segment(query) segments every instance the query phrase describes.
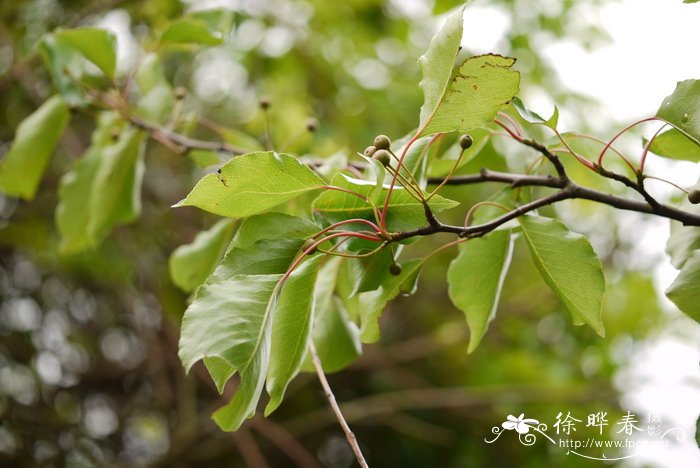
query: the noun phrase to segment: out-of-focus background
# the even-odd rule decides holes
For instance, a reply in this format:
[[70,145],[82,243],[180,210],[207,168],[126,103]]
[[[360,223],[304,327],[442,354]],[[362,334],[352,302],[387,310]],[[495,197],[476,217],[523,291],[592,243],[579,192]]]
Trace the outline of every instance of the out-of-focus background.
[[[96,251],[69,256],[58,255],[54,214],[58,179],[89,144],[91,120],[76,114],[35,200],[28,203],[0,196],[0,464],[11,466],[190,466],[279,466],[320,464],[331,467],[351,467],[354,459],[313,375],[301,374],[290,386],[283,406],[267,420],[258,415],[235,434],[222,433],[209,416],[223,401],[198,369],[185,376],[176,354],[179,325],[187,297],[172,284],[167,269],[169,254],[217,219],[196,209],[170,209],[203,174],[193,163],[153,142],[148,146],[141,218],[132,225],[120,227]],[[394,301],[382,318],[382,341],[364,348],[361,359],[329,380],[372,466],[588,466],[593,463],[542,441],[529,447],[506,435],[493,444],[484,442],[509,414],[535,418],[551,426],[560,411],[585,420],[587,414],[606,411],[611,425],[629,410],[637,414],[641,426],[652,412],[668,427],[683,428],[686,440],[637,453],[619,466],[699,466],[700,456],[693,437],[700,404],[699,355],[700,327],[661,298],[674,273],[663,251],[669,223],[573,201],[556,209],[570,227],[589,236],[605,267],[608,286],[603,318],[608,335],[603,339],[587,328],[573,327],[568,315],[536,272],[523,245],[517,245],[498,316],[474,354],[466,355],[468,334],[463,316],[447,298],[445,271],[454,251],[439,255],[425,267],[417,295]],[[272,135],[277,142],[287,141],[313,115],[321,122],[318,133],[295,142],[290,150],[326,157],[340,151],[360,151],[380,132],[398,138],[415,127],[422,99],[416,62],[448,11],[461,2],[444,0],[354,0],[343,2],[316,0],[108,0],[102,1],[18,0],[0,2],[0,155],[7,149],[18,123],[54,91],[34,47],[43,34],[57,28],[90,25],[108,28],[119,36],[119,73],[128,74],[142,55],[145,46],[168,21],[188,11],[222,6],[234,12],[232,32],[223,46],[166,54],[166,74],[172,84],[190,89],[184,106],[221,124],[260,136],[264,125],[256,103],[262,94],[271,97]],[[464,46],[471,54],[494,52],[517,57],[524,101],[546,116],[556,103],[565,130],[587,131],[608,139],[627,123],[652,114],[680,80],[699,77],[700,6],[673,1],[474,0],[466,12]],[[499,170],[521,150],[499,141],[461,171],[473,172],[483,165]],[[687,186],[698,181],[698,165],[662,162],[653,157],[649,167],[657,174]],[[444,193],[468,206],[490,195],[495,187],[451,188]],[[621,147],[637,157],[642,148],[638,132],[624,139]],[[427,252],[445,240],[430,238],[415,246],[416,252]],[[674,193],[662,184],[651,186],[660,198],[673,200]]]

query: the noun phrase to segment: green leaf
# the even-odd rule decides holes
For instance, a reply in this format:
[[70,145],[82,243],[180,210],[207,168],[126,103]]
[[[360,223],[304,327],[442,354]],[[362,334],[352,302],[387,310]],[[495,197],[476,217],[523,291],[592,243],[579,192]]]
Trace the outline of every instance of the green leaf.
[[234,146],[242,148],[251,151],[264,151],[264,146],[255,138],[241,131],[231,128],[217,127],[217,133],[228,143]]
[[272,341],[266,387],[271,399],[265,409],[265,417],[273,412],[281,403],[288,384],[299,371],[309,345],[314,317],[313,305],[314,299],[314,287],[321,257],[317,256],[298,266],[284,284],[276,308],[272,330]]
[[182,17],[169,25],[162,34],[160,40],[161,44],[190,44],[213,45],[218,45],[223,43],[223,39],[219,32],[211,30],[208,24],[204,20],[191,17]]
[[545,119],[538,114],[527,107],[517,95],[512,101],[513,106],[522,119],[529,123],[544,125],[556,130],[559,115],[558,108],[555,106],[552,116],[548,119]]
[[59,139],[69,121],[69,110],[65,102],[59,96],[54,96],[47,101],[38,109],[22,121],[17,128],[14,140],[11,147],[0,163],[0,190],[10,195],[18,196],[27,200],[33,199]]
[[685,263],[679,274],[671,285],[666,291],[667,297],[683,312],[700,324],[700,250],[696,250],[692,255]]
[[288,239],[305,239],[313,235],[321,229],[318,225],[307,219],[282,213],[271,212],[266,214],[255,215],[245,219],[239,228],[232,242],[232,246],[243,247],[249,247],[260,241],[265,239],[272,240],[285,238]]
[[[684,0],[683,3],[688,4],[696,3],[700,0]],[[698,444],[700,447],[700,442]],[[700,434],[700,429],[699,432]]]
[[73,106],[81,106],[87,103],[81,87],[77,81],[81,79],[83,72],[83,60],[81,55],[65,39],[57,37],[53,34],[46,34],[42,38],[37,47],[38,52],[51,76],[54,85],[68,105]]
[[664,99],[656,115],[660,119],[664,120],[682,132],[696,143],[700,145],[700,80],[687,80],[678,83],[676,88],[672,94]]
[[[288,379],[305,353],[288,355],[287,344],[302,341],[308,333],[304,326],[294,327],[305,321],[304,316],[311,313],[310,304],[318,256],[303,263],[284,284],[278,283],[292,263],[304,241],[304,237],[294,237],[291,233],[310,228],[313,224],[303,219],[277,213],[270,213],[249,218],[243,222],[222,262],[198,289],[183,318],[180,345],[180,357],[187,371],[197,360],[203,360],[221,393],[228,379],[238,372],[241,378],[241,382],[232,400],[213,415],[215,420],[223,430],[236,430],[245,419],[253,415],[267,376],[274,375],[274,381],[268,384],[280,400]],[[286,221],[292,228],[285,232],[272,230]],[[274,325],[279,316],[281,321],[280,325]]]
[[[130,222],[137,218],[141,210],[140,191],[144,171],[143,154],[143,134],[125,126],[125,122],[115,113],[102,113],[99,118],[97,127],[92,137],[92,143],[86,152],[77,162],[73,169],[62,177],[59,190],[59,204],[56,211],[56,220],[61,236],[61,253],[73,253],[97,246],[115,225]],[[113,137],[118,133],[118,139]]]
[[[328,260],[322,267],[317,280],[314,298],[314,320],[312,336],[316,349],[326,373],[335,372],[346,367],[358,359],[362,352],[359,328],[349,317],[341,300],[334,295],[340,267],[347,259],[336,257]],[[308,352],[301,369],[306,372],[314,372],[314,367]]]
[[420,122],[422,127],[428,122],[436,111],[450,84],[455,61],[459,52],[463,29],[463,18],[465,7],[463,6],[450,15],[441,29],[432,39],[425,54],[418,59],[418,66],[422,74],[422,79],[419,85],[423,89],[424,103],[420,112]]
[[179,350],[180,358],[187,372],[199,360],[208,358],[207,367],[221,390],[225,381],[237,371],[240,375],[241,381],[232,400],[214,414],[214,419],[223,430],[233,431],[237,429],[245,419],[253,415],[263,387],[268,366],[273,313],[277,294],[277,286],[282,275],[239,275],[231,277],[225,274],[225,267],[223,263],[197,291],[194,301],[187,309],[183,318]]
[[61,30],[55,33],[57,37],[62,39],[76,49],[87,59],[103,71],[107,77],[114,78],[116,66],[116,39],[113,34],[103,29],[93,28],[80,28],[76,29],[71,29]]
[[512,253],[512,241],[510,232],[503,230],[491,232],[485,237],[470,240],[459,245],[459,254],[450,264],[448,271],[449,296],[452,301],[465,315],[471,334],[468,348],[468,352],[472,352],[477,347],[485,333],[490,322],[495,316],[503,283],[510,264]]
[[190,150],[187,154],[191,160],[201,168],[206,168],[211,166],[220,164],[222,162],[220,156],[216,151],[208,150]]
[[439,157],[433,157],[430,161],[430,174],[433,176],[445,176],[451,171],[460,155],[463,154],[457,165],[457,169],[464,166],[478,156],[481,151],[489,141],[490,137],[489,133],[485,130],[477,129],[469,132],[474,141],[471,147],[463,151],[457,140],[446,149],[439,154]]
[[417,281],[423,261],[422,259],[413,259],[402,263],[402,273],[397,276],[389,275],[384,283],[376,290],[353,295],[349,287],[351,283],[347,277],[339,279],[339,294],[351,317],[360,322],[361,329],[360,336],[363,343],[371,343],[376,342],[380,336],[378,321],[387,304],[401,293],[409,295],[416,291]]
[[520,74],[512,69],[515,59],[491,54],[468,58],[461,66],[457,74],[452,80],[436,108],[428,118],[421,118],[419,135],[423,136],[437,133],[455,131],[463,132],[482,127],[491,122],[496,116],[499,110],[510,103],[519,90]]
[[[700,250],[700,227],[696,226],[686,226],[679,222],[670,220],[670,235],[666,245],[666,252],[670,257],[672,266],[680,270],[695,250]],[[679,208],[694,214],[700,215],[700,206],[693,204],[691,204],[686,196]],[[700,189],[700,181],[688,190]]]
[[599,335],[604,336],[604,329],[601,318],[602,302],[605,290],[605,281],[601,264],[587,239],[582,235],[569,231],[565,225],[558,220],[536,216],[524,216],[519,219],[523,234],[534,262],[541,275],[572,315],[575,324],[588,323]]
[[[333,223],[344,220],[354,218],[373,219],[373,213],[372,206],[360,198],[345,192],[334,190],[326,190],[314,201],[313,208],[315,214],[329,223]],[[419,227],[426,224],[423,205],[409,194],[405,189],[398,187],[394,189],[386,216],[387,228],[392,231],[399,231]],[[342,174],[337,174],[333,180],[333,185],[342,188],[354,191],[368,198],[372,194],[375,188],[374,183],[355,179]],[[429,202],[434,214],[458,206],[459,203],[436,195]],[[384,203],[388,190],[386,185],[378,201],[380,206]]]
[[223,256],[232,237],[234,228],[233,220],[223,219],[218,222],[208,230],[198,233],[192,243],[180,246],[171,255],[169,261],[169,271],[174,284],[186,292],[191,292],[204,282],[213,271]]
[[319,176],[293,156],[286,154],[278,154],[271,152],[256,152],[237,156],[222,166],[217,173],[208,175],[201,179],[187,197],[174,206],[194,206],[218,215],[234,218],[241,218],[264,212],[309,191],[319,189],[325,184]]
[[[663,157],[679,160],[685,160],[695,162],[700,162],[700,145],[689,138],[678,130],[674,128],[658,135],[653,141],[649,149],[653,153]],[[643,142],[645,146],[647,142],[645,138]]]

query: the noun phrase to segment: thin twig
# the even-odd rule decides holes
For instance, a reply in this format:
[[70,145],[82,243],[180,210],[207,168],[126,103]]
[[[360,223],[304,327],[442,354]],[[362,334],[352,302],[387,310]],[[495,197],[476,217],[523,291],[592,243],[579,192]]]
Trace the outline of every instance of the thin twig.
[[320,359],[312,341],[309,348],[314,366],[316,370],[319,380],[324,390],[325,395],[333,411],[345,434],[347,440],[351,447],[360,466],[364,468],[369,468],[362,453],[356,438],[354,434],[350,428],[341,411],[324,373]]

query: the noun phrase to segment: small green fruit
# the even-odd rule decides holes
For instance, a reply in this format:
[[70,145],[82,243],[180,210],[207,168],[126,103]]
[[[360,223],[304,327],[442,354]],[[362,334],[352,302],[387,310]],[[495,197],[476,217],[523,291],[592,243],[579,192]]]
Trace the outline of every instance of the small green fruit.
[[464,150],[465,150],[471,147],[473,143],[473,139],[470,135],[466,134],[465,134],[460,137],[459,141],[460,147]]
[[385,150],[389,149],[391,144],[391,140],[385,135],[378,135],[374,140],[373,144],[376,148],[381,150]]
[[364,155],[368,157],[372,157],[377,150],[378,149],[374,146],[368,146],[364,151]]
[[389,268],[389,271],[392,275],[397,276],[401,274],[402,270],[402,269],[401,265],[397,263],[393,263]]
[[261,97],[259,101],[259,106],[264,110],[268,109],[271,105],[271,101],[269,97]]
[[[304,252],[309,249],[317,242],[315,239],[309,238],[304,243],[301,248],[301,251]],[[308,252],[307,255],[311,255],[315,253],[317,250],[315,247],[314,249]]]
[[383,149],[379,149],[381,150],[377,150],[373,155],[372,158],[378,161],[385,167],[389,166],[391,161],[391,156],[390,154],[387,150]]
[[315,132],[318,128],[319,124],[318,120],[314,118],[308,118],[306,122],[306,127],[307,131],[311,132]]
[[693,204],[700,204],[700,190],[696,189],[697,190],[692,190],[688,195],[688,200]]

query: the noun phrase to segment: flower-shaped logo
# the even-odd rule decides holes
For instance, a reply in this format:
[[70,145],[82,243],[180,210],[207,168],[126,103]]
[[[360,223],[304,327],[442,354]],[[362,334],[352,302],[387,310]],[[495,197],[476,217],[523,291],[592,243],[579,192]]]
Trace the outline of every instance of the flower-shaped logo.
[[524,419],[524,412],[517,418],[511,415],[507,415],[507,421],[502,423],[502,427],[507,430],[511,430],[515,429],[519,434],[527,434],[532,426],[536,426],[540,421],[533,419]]

